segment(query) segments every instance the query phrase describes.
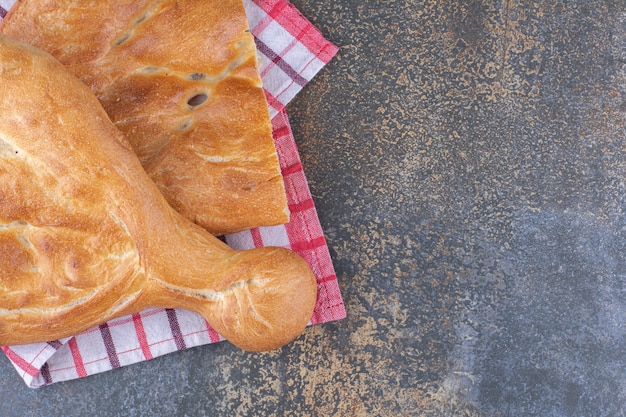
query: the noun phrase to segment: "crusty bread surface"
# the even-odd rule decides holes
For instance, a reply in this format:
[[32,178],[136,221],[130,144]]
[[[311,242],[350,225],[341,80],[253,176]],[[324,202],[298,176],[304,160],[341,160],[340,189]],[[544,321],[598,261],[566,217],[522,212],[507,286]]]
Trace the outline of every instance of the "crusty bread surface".
[[236,251],[171,208],[145,172],[131,147],[89,89],[51,56],[29,45],[0,34],[0,344],[9,345],[46,341],[72,335],[113,318],[153,307],[185,308],[201,314],[216,331],[242,349],[257,351],[280,347],[301,333],[312,316],[316,298],[316,280],[307,263],[292,251],[280,247]]
[[259,73],[254,39],[249,32],[245,11],[241,0],[104,0],[96,2],[61,0],[19,0],[0,24],[1,33],[31,44],[51,54],[91,88],[115,124],[127,137],[145,169],[172,207],[213,234],[220,235],[252,228],[287,223],[289,215],[282,176],[272,136],[272,127]]

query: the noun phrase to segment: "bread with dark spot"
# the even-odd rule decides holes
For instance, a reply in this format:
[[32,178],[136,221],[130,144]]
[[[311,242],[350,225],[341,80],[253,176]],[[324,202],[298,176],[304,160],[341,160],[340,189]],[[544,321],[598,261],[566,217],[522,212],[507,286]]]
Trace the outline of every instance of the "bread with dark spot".
[[88,3],[58,0],[21,0],[16,3],[0,24],[1,32],[49,52],[92,89],[115,124],[127,137],[145,169],[173,208],[216,235],[289,222],[289,214],[283,181],[273,140],[270,118],[259,72],[255,46],[241,0],[106,0]]
[[0,35],[0,345],[11,345],[48,341],[75,334],[113,318],[153,307],[185,308],[202,314],[211,326],[227,339],[243,349],[257,351],[280,347],[299,335],[312,317],[317,291],[315,276],[303,258],[288,249],[268,247],[243,251],[234,250],[205,230],[173,210],[147,175],[127,141],[111,121],[93,93],[51,56],[31,46]]

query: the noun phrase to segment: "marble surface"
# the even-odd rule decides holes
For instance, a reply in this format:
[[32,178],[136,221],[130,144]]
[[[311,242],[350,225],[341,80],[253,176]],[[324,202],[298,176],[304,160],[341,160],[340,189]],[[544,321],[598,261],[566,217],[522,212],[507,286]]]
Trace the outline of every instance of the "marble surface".
[[322,0],[293,2],[341,51],[287,109],[335,265],[349,316],[345,320],[308,328],[300,339],[280,351],[262,354],[243,353],[226,343],[196,348],[92,377],[35,390],[27,389],[5,357],[0,358],[0,416],[15,416],[159,416],[620,416],[626,412],[626,2],[614,1],[531,2]]

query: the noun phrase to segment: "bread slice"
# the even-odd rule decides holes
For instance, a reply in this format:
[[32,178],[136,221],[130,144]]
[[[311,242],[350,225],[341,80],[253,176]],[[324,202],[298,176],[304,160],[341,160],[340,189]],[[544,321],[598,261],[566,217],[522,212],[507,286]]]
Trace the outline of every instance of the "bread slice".
[[147,173],[157,185],[170,205],[182,214],[217,236],[256,227],[287,223],[289,216],[283,181],[273,141],[268,109],[258,70],[254,40],[249,31],[242,0],[105,0],[94,2],[59,0],[22,0],[17,2],[0,24],[0,31],[49,52],[92,89],[115,124],[127,137]]
[[125,138],[115,127],[92,92],[52,57],[30,46],[0,34],[0,345],[9,345],[47,341],[75,334],[113,318],[153,307],[185,308],[202,314],[211,326],[229,341],[246,350],[268,350],[283,346],[301,333],[312,316],[317,290],[315,277],[304,259],[288,249],[267,247],[243,251],[233,250],[217,238],[172,209],[146,174]]

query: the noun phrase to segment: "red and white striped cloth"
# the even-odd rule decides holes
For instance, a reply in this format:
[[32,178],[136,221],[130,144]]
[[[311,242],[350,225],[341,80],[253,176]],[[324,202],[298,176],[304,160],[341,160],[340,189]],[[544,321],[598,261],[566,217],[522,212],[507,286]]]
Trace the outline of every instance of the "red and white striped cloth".
[[[287,247],[296,251],[308,261],[318,280],[318,301],[310,324],[316,324],[343,319],[346,314],[330,255],[311,195],[284,107],[337,52],[337,47],[324,38],[319,31],[287,0],[244,0],[250,27],[256,41],[262,64],[260,69],[272,117],[275,142],[285,183],[292,220],[286,225],[254,229],[226,236],[226,242],[234,248],[243,249],[270,245]],[[180,350],[224,340],[199,316],[186,310],[152,309],[107,322],[78,335],[61,340],[27,345],[1,347],[29,388],[36,388],[61,381],[84,377]],[[16,0],[0,0],[0,17],[4,16]]]

